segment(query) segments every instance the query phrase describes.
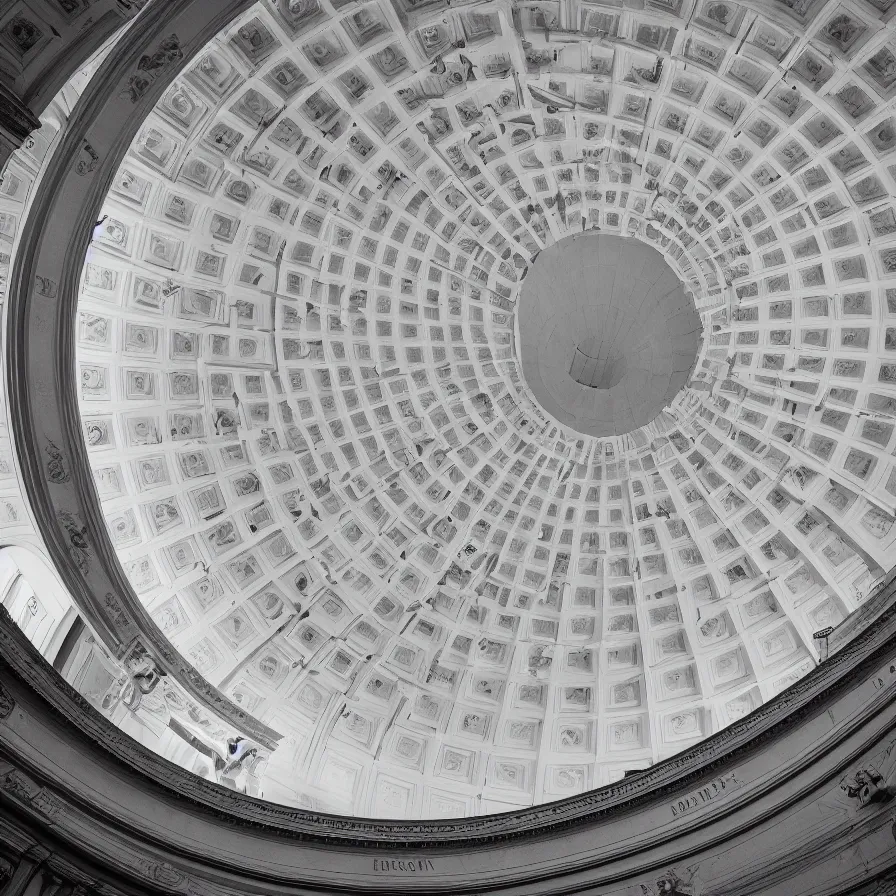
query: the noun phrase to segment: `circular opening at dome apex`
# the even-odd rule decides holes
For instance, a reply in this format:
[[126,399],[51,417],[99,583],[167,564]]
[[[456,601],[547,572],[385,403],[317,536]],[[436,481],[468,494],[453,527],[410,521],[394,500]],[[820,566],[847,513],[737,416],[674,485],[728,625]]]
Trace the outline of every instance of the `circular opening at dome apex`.
[[624,434],[651,422],[685,385],[695,365],[700,343],[701,321],[692,300],[679,279],[658,251],[636,239],[588,231],[559,241],[537,256],[523,284],[518,312],[518,345],[524,380],[543,410],[562,424],[583,434],[600,437]]
[[606,390],[612,388],[623,378],[626,368],[626,358],[624,352],[620,350],[619,346],[610,340],[590,335],[576,345],[570,369],[570,375],[576,382],[587,387]]

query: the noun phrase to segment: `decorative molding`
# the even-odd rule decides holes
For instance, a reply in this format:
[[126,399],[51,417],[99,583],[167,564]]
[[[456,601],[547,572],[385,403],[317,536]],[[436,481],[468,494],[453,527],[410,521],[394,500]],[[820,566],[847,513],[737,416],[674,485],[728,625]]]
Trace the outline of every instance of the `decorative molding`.
[[[740,806],[740,823],[712,813],[694,824],[683,818],[670,827],[660,810],[682,775],[679,767],[664,787],[643,778],[584,795],[597,811],[563,822],[573,800],[527,811],[460,822],[401,823],[315,815],[266,804],[210,784],[157,757],[113,727],[47,665],[5,612],[0,610],[0,678],[19,696],[26,723],[12,741],[0,726],[0,834],[13,819],[19,852],[37,855],[27,837],[50,847],[40,858],[49,880],[113,896],[123,892],[209,896],[250,892],[265,896],[332,892],[381,894],[407,892],[547,894],[564,892],[608,896],[673,893],[685,896],[719,896],[727,892],[815,894],[802,875],[811,874],[855,896],[891,893],[893,809],[881,799],[853,808],[853,797],[840,794],[839,780],[852,780],[858,770],[875,764],[886,772],[879,757],[892,754],[896,680],[891,681],[886,703],[856,706],[854,725],[821,738],[819,756],[804,749],[782,779],[746,786],[751,800]],[[861,647],[831,675],[810,675],[777,709],[779,723],[792,721],[800,696],[813,695],[816,722],[861,682],[867,686],[869,662],[886,669],[896,657],[895,622],[890,614],[887,625],[860,637]],[[737,845],[766,837],[804,801],[821,825],[806,832],[798,874],[785,842],[770,848],[769,855]],[[716,758],[716,766],[748,765],[760,751],[774,768],[776,750],[797,724],[770,728],[761,745],[749,740],[740,748]],[[639,844],[612,835],[614,824],[630,824],[633,813],[643,813]],[[123,779],[130,772],[125,794],[91,793],[89,781]],[[467,865],[476,859],[497,876],[477,881]],[[212,839],[218,831],[237,834],[219,855]],[[47,753],[28,755],[36,732],[44,732]],[[461,828],[491,829],[491,835],[473,840]],[[594,850],[565,854],[576,837],[580,850],[584,839]],[[507,864],[514,850],[532,860]],[[855,850],[862,840],[874,841],[874,851]],[[689,751],[682,763],[705,768]],[[143,811],[158,829],[146,828],[140,820]],[[170,817],[170,829],[158,830],[159,819]],[[59,750],[72,761],[62,772]],[[811,779],[808,787],[795,786],[804,773]],[[823,868],[839,862],[830,881]],[[191,828],[190,843],[180,837],[185,827]],[[677,765],[669,762],[655,768],[661,773]],[[880,725],[860,725],[884,716]],[[806,722],[806,705],[796,712]],[[803,745],[815,737],[804,732]]]
[[[73,378],[68,374],[75,366],[70,331],[74,324],[80,274],[86,249],[110,180],[138,127],[172,78],[224,26],[252,3],[242,0],[216,6],[212,16],[204,12],[201,30],[184,40],[171,41],[171,23],[185,11],[203,6],[195,0],[147,3],[140,15],[140,28],[127,28],[87,88],[39,183],[29,215],[23,223],[20,246],[10,275],[7,362],[9,372],[9,415],[14,424],[24,490],[48,551],[84,619],[115,656],[122,656],[137,635],[161,669],[188,694],[242,734],[273,750],[281,735],[246,712],[207,681],[173,647],[151,619],[125,576],[108,536],[85,454]],[[57,328],[55,342],[32,330],[32,335],[54,351],[52,395],[41,395],[27,374],[26,321],[38,297],[52,300]],[[78,183],[78,223],[69,231],[69,244],[52,249],[55,260],[62,259],[62,274],[35,269],[48,219],[68,178]],[[116,118],[115,146],[110,152],[86,135],[93,122],[105,115],[116,98],[131,110]],[[128,85],[135,72],[134,59],[152,74],[135,99]],[[31,352],[30,364],[40,364]]]
[[14,699],[7,689],[0,682],[0,721],[8,718],[14,709],[16,704]]
[[834,653],[850,642],[855,636],[873,622],[892,603],[894,587],[896,587],[896,568],[894,568],[858,609],[852,613],[835,628],[828,640],[830,653]]
[[[880,663],[892,655],[896,637],[896,583],[892,584],[890,607],[846,648],[760,708],[702,743],[637,775],[595,791],[512,813],[463,819],[404,822],[328,815],[283,807],[222,788],[192,774],[153,753],[116,728],[51,668],[15,625],[5,608],[0,607],[0,668],[5,665],[47,702],[52,709],[127,766],[140,773],[178,800],[190,802],[240,823],[321,844],[339,843],[373,849],[456,849],[459,844],[481,846],[586,827],[651,804],[674,801],[726,774],[734,764],[761,749],[773,749],[773,744],[814,716],[824,715],[827,705],[869,678]],[[875,715],[880,704],[867,705],[851,723],[854,728]],[[874,688],[889,702],[896,698],[893,683]],[[809,751],[799,761],[809,767],[816,757]],[[822,752],[831,745],[821,741],[816,747]],[[739,796],[750,791],[746,787],[738,789]]]

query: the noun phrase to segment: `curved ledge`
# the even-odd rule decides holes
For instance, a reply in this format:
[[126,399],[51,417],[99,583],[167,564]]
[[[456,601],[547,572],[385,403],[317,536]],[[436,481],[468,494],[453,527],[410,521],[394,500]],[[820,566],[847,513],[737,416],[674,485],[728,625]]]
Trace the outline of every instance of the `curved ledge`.
[[[242,796],[195,776],[137,744],[102,715],[56,673],[18,630],[5,608],[0,607],[0,657],[40,694],[57,713],[106,749],[129,768],[135,768],[177,794],[215,811],[229,813],[246,823],[260,824],[288,835],[332,845],[334,840],[364,847],[430,849],[454,848],[461,843],[475,846],[555,832],[602,821],[633,808],[663,802],[689,788],[698,788],[710,773],[723,771],[762,750],[775,751],[775,744],[787,736],[800,737],[799,728],[807,719],[823,716],[835,700],[846,697],[892,651],[896,656],[896,579],[887,592],[889,608],[850,645],[767,704],[700,744],[625,780],[594,791],[522,811],[467,819],[403,822],[314,813],[276,805],[264,800]],[[877,702],[843,721],[840,736],[866,723],[878,710]],[[784,767],[768,786],[774,786],[797,769]],[[821,755],[831,749],[837,741],[817,743],[813,749]]]
[[[736,881],[783,879],[794,872],[792,849],[800,848],[806,857],[797,888],[785,892],[842,892],[847,879],[873,869],[867,857],[838,871],[838,890],[802,889],[816,879],[809,867],[839,853],[855,836],[880,838],[886,847],[877,859],[878,871],[892,864],[892,810],[885,799],[867,803],[840,785],[868,767],[879,770],[885,788],[896,774],[896,605],[892,606],[852,644],[766,706],[697,747],[628,780],[582,796],[520,812],[461,821],[389,822],[313,814],[242,796],[191,775],[151,753],[115,728],[56,674],[27,641],[4,610],[0,622],[0,792],[38,822],[52,821],[54,834],[101,858],[116,843],[106,861],[120,858],[118,872],[165,860],[186,877],[212,878],[225,872],[243,879],[242,891],[278,881],[303,881],[308,893],[338,884],[343,890],[378,892],[380,875],[386,875],[390,891],[462,892],[492,890],[542,894],[549,878],[554,892],[564,877],[573,892],[602,883],[640,877],[673,864],[684,881],[686,869],[713,867],[725,855]],[[714,879],[704,870],[701,889]],[[692,892],[718,892],[714,886]]]

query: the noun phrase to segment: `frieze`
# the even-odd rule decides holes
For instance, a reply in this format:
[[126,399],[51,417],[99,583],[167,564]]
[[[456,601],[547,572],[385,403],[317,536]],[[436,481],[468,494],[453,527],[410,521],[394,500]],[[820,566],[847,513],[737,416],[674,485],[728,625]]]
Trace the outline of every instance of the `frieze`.
[[706,805],[721,796],[729,794],[740,787],[741,783],[733,772],[727,775],[714,779],[702,787],[685,795],[671,805],[671,813],[673,818],[677,819],[690,812]]
[[839,650],[841,646],[849,642],[854,635],[865,628],[874,618],[886,608],[892,598],[892,591],[893,585],[896,580],[896,569],[884,581],[879,584],[868,598],[852,613],[836,627],[829,639],[829,649]]
[[415,859],[373,859],[373,872],[389,873],[410,874],[436,871],[436,869],[432,861],[423,857]]
[[[343,843],[393,850],[411,847],[456,848],[458,839],[480,843],[499,842],[552,830],[560,830],[605,819],[613,813],[680,793],[683,783],[705,777],[708,769],[736,759],[742,749],[750,749],[797,726],[817,702],[823,702],[851,688],[859,676],[867,675],[864,664],[877,661],[876,651],[891,650],[896,622],[896,607],[892,607],[856,641],[755,713],[734,724],[707,741],[635,777],[603,789],[517,813],[513,817],[489,816],[468,819],[409,823],[365,820],[289,809],[219,788],[166,762],[123,734],[62,679],[43,659],[15,625],[5,608],[0,607],[0,657],[69,721],[120,760],[163,785],[177,799],[197,803],[238,823],[277,830],[279,834],[309,841],[338,839]],[[10,780],[0,768],[0,781]],[[751,730],[750,719],[761,719]]]

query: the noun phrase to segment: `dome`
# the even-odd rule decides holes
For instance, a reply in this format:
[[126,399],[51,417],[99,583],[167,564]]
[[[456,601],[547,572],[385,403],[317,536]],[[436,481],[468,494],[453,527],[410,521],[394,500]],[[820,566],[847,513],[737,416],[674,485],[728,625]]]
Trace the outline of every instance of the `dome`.
[[[80,277],[74,363],[81,429],[108,538],[133,591],[161,633],[202,679],[278,737],[250,781],[230,782],[274,802],[350,815],[408,819],[484,815],[532,806],[603,786],[684,750],[753,711],[817,665],[816,633],[855,611],[892,564],[896,395],[896,231],[889,164],[896,137],[888,111],[896,62],[873,4],[817,15],[819,4],[641,3],[276,2],[253,5],[188,60],[175,34],[138,63],[129,88],[136,103],[171,66],[181,65],[137,134],[110,185]],[[132,707],[148,733],[163,719],[181,738],[180,761],[210,777],[201,756],[224,748],[220,732],[203,728],[167,681]]]

